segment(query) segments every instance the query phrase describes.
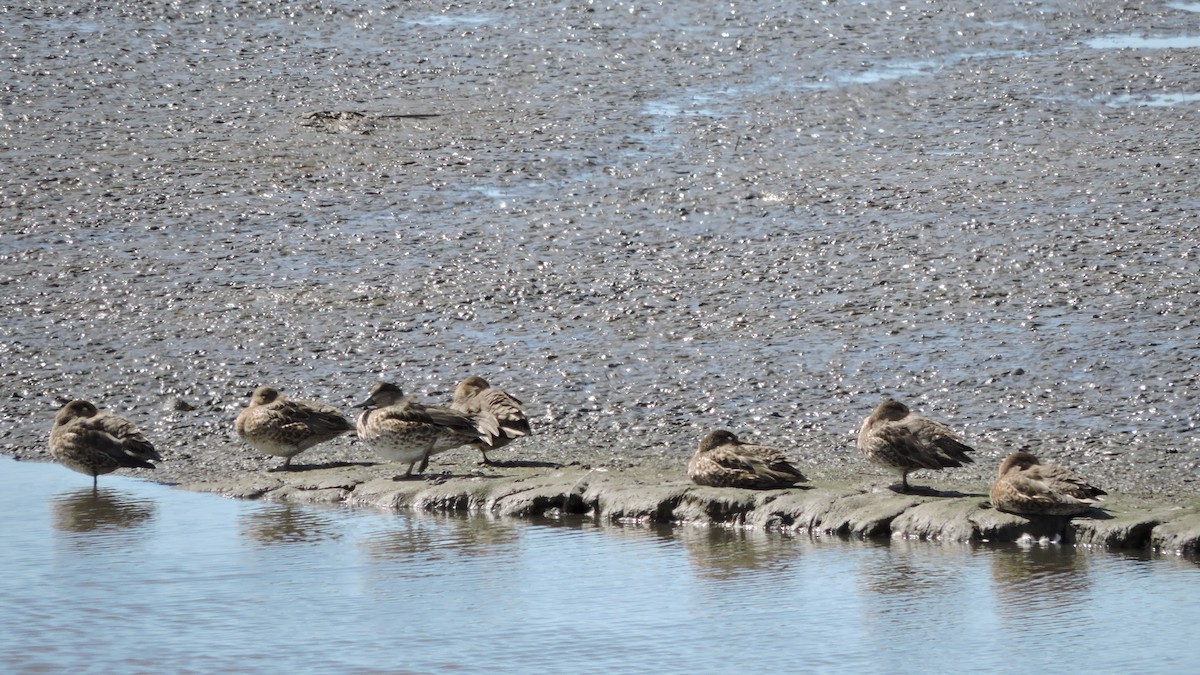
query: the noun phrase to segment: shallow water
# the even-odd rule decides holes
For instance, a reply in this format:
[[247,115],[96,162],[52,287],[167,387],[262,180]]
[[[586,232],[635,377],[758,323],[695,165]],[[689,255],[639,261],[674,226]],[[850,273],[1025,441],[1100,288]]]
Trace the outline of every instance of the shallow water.
[[1117,672],[1136,662],[1140,672],[1170,672],[1191,667],[1189,650],[1200,611],[1193,601],[1200,568],[1187,558],[1149,559],[1049,545],[973,547],[898,541],[890,545],[685,527],[601,526],[588,521],[542,522],[370,512],[227,500],[115,476],[103,477],[99,493],[63,467],[0,459],[0,507],[6,515],[0,557],[0,669],[16,672],[240,671],[250,669],[296,672],[418,672],[448,670],[519,672],[696,672],[761,671],[950,672],[967,665],[980,672],[1052,671],[1068,661],[1079,671]]
[[[352,403],[382,376],[423,397],[442,401],[465,375],[478,373],[525,399],[540,434],[524,446],[563,457],[686,456],[705,431],[723,425],[758,441],[787,444],[817,471],[864,468],[852,449],[852,429],[885,393],[964,431],[984,460],[961,475],[982,479],[1009,450],[1029,444],[1045,460],[1073,464],[1107,488],[1192,495],[1199,471],[1200,291],[1200,116],[1194,42],[1200,19],[1192,3],[1116,6],[1079,0],[991,5],[955,1],[894,7],[888,3],[668,2],[474,3],[305,1],[153,3],[125,0],[103,6],[34,2],[3,9],[0,105],[0,313],[3,317],[0,434],[10,452],[41,454],[48,421],[64,399],[83,397],[134,416],[168,453],[261,467],[230,435],[229,422],[254,387],[267,382],[294,396]],[[318,110],[360,113],[327,122],[305,116]],[[191,414],[172,410],[177,397],[197,407]]]

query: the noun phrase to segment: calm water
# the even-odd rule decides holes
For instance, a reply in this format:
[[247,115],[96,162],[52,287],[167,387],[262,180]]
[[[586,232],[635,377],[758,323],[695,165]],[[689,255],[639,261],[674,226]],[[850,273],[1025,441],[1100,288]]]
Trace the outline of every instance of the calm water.
[[1180,653],[1195,637],[1200,568],[1186,559],[1151,560],[1050,547],[974,548],[902,542],[884,545],[686,528],[601,527],[590,523],[559,524],[310,508],[225,500],[110,475],[95,496],[85,479],[57,466],[0,460],[0,499],[7,515],[0,554],[0,671],[205,671],[253,669],[308,672],[501,671],[611,671],[854,670],[865,673],[962,669],[1018,672],[1056,667],[1068,658],[1079,671],[1176,670],[1192,663]]

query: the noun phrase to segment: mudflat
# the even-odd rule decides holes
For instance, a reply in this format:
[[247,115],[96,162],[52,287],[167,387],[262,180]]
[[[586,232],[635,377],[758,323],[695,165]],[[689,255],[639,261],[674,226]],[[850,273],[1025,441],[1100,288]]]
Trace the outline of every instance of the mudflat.
[[[474,373],[523,399],[535,432],[495,458],[620,470],[648,467],[679,477],[699,438],[716,427],[787,449],[807,476],[857,485],[891,481],[865,464],[852,445],[857,424],[886,395],[954,428],[976,449],[976,463],[945,478],[985,486],[1003,457],[1019,447],[1073,468],[1109,491],[1174,505],[1195,501],[1198,468],[1200,241],[1200,130],[1193,43],[1200,15],[1184,6],[1100,7],[1085,2],[987,7],[957,1],[927,6],[724,4],[685,1],[654,5],[602,1],[561,5],[273,2],[183,7],[118,2],[110,10],[32,4],[6,13],[0,127],[3,157],[0,246],[0,443],[10,456],[44,460],[51,419],[65,401],[80,397],[133,419],[166,457],[153,478],[180,484],[261,472],[275,464],[238,442],[231,423],[256,385],[349,409],[378,380],[393,380],[424,401],[448,403],[455,382]],[[343,439],[296,457],[298,465],[374,461],[355,441]],[[476,470],[467,451],[449,461]]]

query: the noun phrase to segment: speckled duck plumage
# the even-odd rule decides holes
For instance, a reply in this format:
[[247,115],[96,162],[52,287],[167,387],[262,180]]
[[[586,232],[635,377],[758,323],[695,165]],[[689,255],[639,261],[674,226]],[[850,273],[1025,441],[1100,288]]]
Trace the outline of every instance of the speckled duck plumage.
[[470,443],[482,452],[484,464],[491,464],[487,451],[505,446],[515,439],[532,433],[531,426],[522,408],[522,401],[505,391],[491,388],[486,380],[478,376],[472,376],[465,379],[456,386],[451,408],[468,415],[476,416],[482,413],[490,414],[497,422],[499,431],[490,445],[478,438]]
[[358,416],[356,427],[359,438],[385,459],[409,464],[404,478],[410,477],[416,464],[420,462],[418,473],[425,472],[430,456],[476,441],[491,446],[501,432],[495,417],[484,411],[474,415],[443,407],[423,404],[410,397],[406,397],[398,385],[381,382],[374,386],[367,400],[358,407],[367,408]]
[[253,393],[249,405],[240,412],[235,421],[235,432],[249,445],[262,453],[286,458],[280,469],[289,468],[293,457],[314,446],[354,430],[354,425],[336,408],[322,403],[287,399],[272,387],[260,386]]
[[1083,514],[1093,507],[1106,492],[1094,486],[1070,469],[1061,466],[1041,464],[1035,456],[1025,451],[1019,451],[1011,454],[1001,463],[996,480],[991,487],[990,495],[993,506],[1000,511],[1024,515],[1070,516]]
[[902,482],[901,489],[907,491],[909,487],[907,476],[909,472],[920,469],[940,470],[951,467],[959,467],[974,461],[967,453],[974,451],[967,445],[947,426],[911,412],[905,404],[889,399],[879,404],[863,422],[858,435],[858,448],[869,461],[899,473]]
[[101,411],[92,403],[82,400],[72,400],[57,413],[50,435],[49,445],[51,454],[56,461],[73,470],[93,477],[93,487],[97,486],[98,475],[110,473],[119,468],[155,468],[153,462],[163,460],[157,450],[129,420],[106,411]]
[[744,443],[734,434],[726,430],[717,430],[706,435],[688,464],[688,474],[693,482],[704,486],[762,489],[785,488],[806,480],[800,471],[791,465],[782,451],[774,447]]

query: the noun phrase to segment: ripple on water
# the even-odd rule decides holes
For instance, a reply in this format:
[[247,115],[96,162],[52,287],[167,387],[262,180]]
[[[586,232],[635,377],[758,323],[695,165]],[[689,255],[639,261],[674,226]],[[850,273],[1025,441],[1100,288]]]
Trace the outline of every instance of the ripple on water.
[[[79,535],[76,539],[82,546],[102,548],[120,541],[122,537],[114,535],[125,530],[133,530],[152,526],[156,506],[155,501],[131,497],[119,490],[104,487],[94,491],[90,486],[57,495],[50,501],[54,528],[62,532]],[[134,532],[132,537],[137,538],[139,534]]]
[[[493,517],[379,512],[225,500],[111,475],[99,493],[62,486],[81,477],[59,466],[0,460],[0,506],[8,515],[1,555],[0,667],[17,670],[262,669],[380,672],[455,669],[510,672],[643,670],[725,672],[732,668],[782,672],[798,667],[874,673],[948,671],[966,661],[981,670],[1045,670],[1059,662],[1057,650],[1008,650],[1007,644],[1070,643],[1073,663],[1084,669],[1110,670],[1131,662],[1171,663],[1170,652],[1200,618],[1189,591],[1200,578],[1194,561],[1104,554],[1055,545],[1002,546],[944,545],[915,541],[846,541],[775,532],[661,525],[605,525],[583,518],[527,522]],[[96,638],[126,633],[135,624],[136,640]]]

